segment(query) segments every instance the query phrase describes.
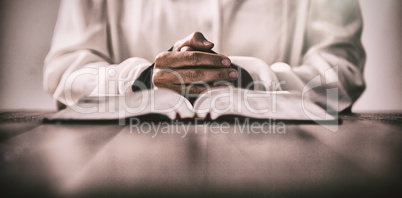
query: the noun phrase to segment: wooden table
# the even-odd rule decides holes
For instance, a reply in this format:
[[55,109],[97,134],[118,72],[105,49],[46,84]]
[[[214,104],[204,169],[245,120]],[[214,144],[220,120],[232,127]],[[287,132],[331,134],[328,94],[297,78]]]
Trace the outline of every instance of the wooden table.
[[196,124],[180,123],[152,125],[148,122],[140,122],[133,126],[123,126],[107,123],[44,124],[41,119],[51,112],[5,112],[0,114],[0,197],[31,197],[35,195],[46,197],[102,197],[142,195],[147,196],[169,195],[174,196],[228,196],[295,197],[312,196],[339,197],[361,195],[372,197],[385,197],[401,195],[402,167],[402,114],[358,114],[340,115],[343,121],[337,131],[333,132],[318,124],[273,123],[265,125],[251,122],[246,125],[236,125],[223,122]]

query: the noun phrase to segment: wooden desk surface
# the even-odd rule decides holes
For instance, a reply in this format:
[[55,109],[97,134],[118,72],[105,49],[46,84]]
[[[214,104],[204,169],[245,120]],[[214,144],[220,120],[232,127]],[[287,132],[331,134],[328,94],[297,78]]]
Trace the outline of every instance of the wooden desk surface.
[[[285,124],[285,133],[276,133],[274,127],[281,127],[279,123],[252,128],[253,122],[247,125],[209,124],[200,125],[160,124],[159,128],[145,124],[134,127],[105,124],[42,124],[42,119],[48,112],[6,112],[0,114],[0,197],[22,197],[35,195],[54,197],[109,197],[113,195],[127,196],[138,195],[157,196],[162,195],[181,196],[253,196],[296,197],[311,196],[340,197],[356,195],[363,195],[371,197],[388,197],[397,194],[401,195],[402,167],[402,114],[358,114],[342,115],[343,122],[335,133],[317,124]],[[224,133],[214,133],[216,126],[225,128]],[[246,130],[240,133],[240,127]]]

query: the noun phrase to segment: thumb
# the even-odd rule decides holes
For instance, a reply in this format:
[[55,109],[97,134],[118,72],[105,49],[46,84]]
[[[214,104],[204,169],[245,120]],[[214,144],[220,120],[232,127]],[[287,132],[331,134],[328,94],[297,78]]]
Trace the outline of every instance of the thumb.
[[193,33],[185,38],[185,39],[178,41],[175,45],[173,49],[177,51],[180,51],[182,47],[184,47],[186,46],[191,48],[195,50],[203,51],[208,52],[214,47],[214,43],[211,42],[206,39],[202,33],[198,32],[195,32]]
[[196,32],[190,35],[190,47],[192,47],[201,50],[210,50],[214,47],[214,43],[211,42],[206,39],[203,34],[199,32]]

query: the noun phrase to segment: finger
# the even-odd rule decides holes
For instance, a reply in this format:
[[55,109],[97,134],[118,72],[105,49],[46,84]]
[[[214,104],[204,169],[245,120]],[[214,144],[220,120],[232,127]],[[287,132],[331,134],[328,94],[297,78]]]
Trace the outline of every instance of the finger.
[[180,52],[191,51],[197,51],[195,49],[188,46],[185,46],[181,48],[180,51]]
[[208,84],[202,85],[195,84],[191,84],[187,86],[185,86],[185,96],[190,97],[197,97],[195,96],[203,92],[210,90],[211,88]]
[[210,89],[207,84],[205,85],[194,85],[186,86],[185,84],[181,85],[168,83],[167,84],[157,85],[153,85],[156,87],[160,88],[164,88],[172,90],[176,92],[181,95],[186,96],[195,96],[192,94],[198,94],[205,91]]
[[195,32],[185,38],[175,43],[173,50],[174,51],[180,51],[181,48],[185,46],[188,46],[194,49],[201,51],[209,52],[214,46],[214,43],[211,42],[206,39],[202,33],[198,32]]
[[[180,94],[181,90],[179,89],[182,85],[177,85],[172,83],[171,81],[172,77],[173,76],[169,75],[169,72],[158,69],[155,69],[153,73],[152,82],[155,88],[165,88],[173,90],[179,93]],[[184,81],[182,84],[184,85]],[[184,93],[184,90],[183,91]]]
[[158,55],[155,60],[155,68],[171,68],[190,67],[194,66],[215,67],[229,67],[231,63],[230,59],[224,55],[207,53],[206,52],[192,51],[187,51],[183,52],[164,52]]
[[[236,80],[238,75],[236,70],[231,68],[223,68],[221,69],[194,69],[176,70],[179,75],[183,78],[184,83],[188,84],[191,83],[205,83],[203,82],[209,83],[221,81],[232,81]],[[176,81],[173,81],[173,83],[176,83]]]
[[[180,90],[183,89],[184,89],[184,94],[186,97],[198,97],[196,96],[202,93],[210,90],[214,88],[221,88],[229,86],[233,86],[231,84],[227,84],[215,86],[210,84],[206,84],[206,83],[204,84],[195,84],[185,85],[187,86],[176,88]],[[183,92],[183,91],[181,92],[182,94]]]
[[180,84],[172,84],[172,82],[166,81],[162,82],[164,83],[159,83],[162,81],[158,81],[157,78],[154,78],[154,87],[163,88],[167,88],[187,97],[196,97],[198,93],[199,94],[203,92],[207,91],[213,88],[231,86],[233,86],[233,81],[229,82],[224,82],[220,81],[217,83],[212,83],[214,84],[209,83],[205,83],[199,84],[200,83]]
[[237,71],[232,68],[222,68],[220,69],[187,69],[173,70],[169,69],[167,70],[161,69],[154,73],[153,79],[158,83],[162,84],[166,83],[179,84],[203,83],[224,82],[231,82],[237,79],[238,75]]

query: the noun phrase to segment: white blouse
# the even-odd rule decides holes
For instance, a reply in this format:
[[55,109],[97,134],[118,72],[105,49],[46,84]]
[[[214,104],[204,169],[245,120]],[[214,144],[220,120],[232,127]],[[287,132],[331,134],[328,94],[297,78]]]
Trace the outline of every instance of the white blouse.
[[247,70],[259,85],[254,87],[259,90],[267,90],[281,82],[279,89],[300,93],[328,110],[340,111],[348,107],[360,96],[365,86],[362,73],[365,60],[365,54],[360,41],[362,26],[361,14],[357,0],[192,0],[67,0],[62,1],[50,51],[45,61],[44,72],[44,88],[57,100],[68,105],[85,95],[112,94],[124,94],[131,91],[132,83],[154,60],[159,53],[167,50],[177,41],[196,31],[202,32],[208,40],[215,43],[214,51],[229,56],[233,63]]

